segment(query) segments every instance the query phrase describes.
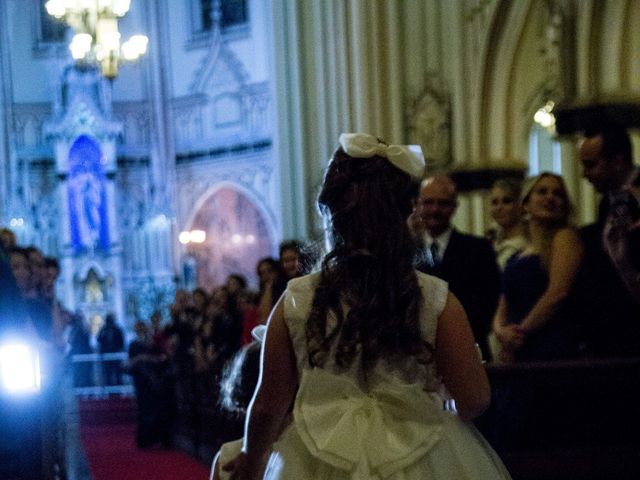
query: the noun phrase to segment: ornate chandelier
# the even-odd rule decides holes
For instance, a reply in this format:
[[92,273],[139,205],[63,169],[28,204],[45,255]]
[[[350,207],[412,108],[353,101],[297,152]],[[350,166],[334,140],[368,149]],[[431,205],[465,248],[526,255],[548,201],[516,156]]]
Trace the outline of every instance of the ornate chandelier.
[[143,35],[134,35],[124,43],[120,43],[120,33],[118,29],[118,19],[124,17],[129,10],[131,0],[48,0],[45,5],[48,14],[63,21],[75,31],[69,47],[73,58],[80,64],[96,64],[100,66],[102,74],[109,79],[115,78],[118,73],[118,62],[123,61],[135,61],[146,52],[148,38]]

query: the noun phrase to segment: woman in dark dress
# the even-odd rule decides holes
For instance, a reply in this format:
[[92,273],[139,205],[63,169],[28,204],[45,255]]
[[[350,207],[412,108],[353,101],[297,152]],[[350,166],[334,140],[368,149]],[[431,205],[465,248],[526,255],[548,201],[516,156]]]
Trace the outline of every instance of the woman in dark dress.
[[570,356],[575,350],[571,323],[563,308],[581,262],[583,249],[576,229],[569,225],[571,207],[564,181],[560,176],[550,173],[543,173],[526,181],[522,191],[521,200],[526,222],[525,234],[527,242],[524,250],[510,259],[505,268],[503,279],[503,290],[493,324],[493,330],[502,347],[501,358],[496,360],[504,362],[546,360]]

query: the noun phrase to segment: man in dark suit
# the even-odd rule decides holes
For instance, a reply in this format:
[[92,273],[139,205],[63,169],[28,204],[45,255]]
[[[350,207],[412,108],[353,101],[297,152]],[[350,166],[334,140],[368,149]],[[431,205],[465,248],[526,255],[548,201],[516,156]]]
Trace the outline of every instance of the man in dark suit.
[[599,356],[617,356],[640,355],[640,168],[633,165],[631,142],[625,129],[621,125],[606,122],[590,125],[580,145],[580,157],[584,177],[603,195],[600,203],[597,221],[580,229],[586,252],[578,280],[577,289],[588,354]]
[[487,346],[487,336],[490,330],[492,318],[496,308],[500,290],[499,281],[500,276],[493,248],[488,240],[459,232],[451,224],[451,219],[458,205],[456,185],[448,176],[441,175],[427,178],[422,183],[415,209],[410,220],[422,249],[422,254],[418,266],[419,270],[446,280],[449,284],[450,291],[459,299],[466,311],[477,342],[482,350],[484,358],[490,358]]

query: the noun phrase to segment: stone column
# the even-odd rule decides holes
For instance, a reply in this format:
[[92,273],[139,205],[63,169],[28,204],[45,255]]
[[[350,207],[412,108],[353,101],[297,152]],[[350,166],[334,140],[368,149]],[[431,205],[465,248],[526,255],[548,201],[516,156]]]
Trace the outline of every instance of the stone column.
[[146,249],[151,249],[152,265],[148,265],[150,273],[162,283],[170,282],[174,272],[172,249],[178,240],[171,237],[175,213],[172,207],[176,192],[176,181],[175,144],[169,86],[170,62],[169,49],[169,26],[170,10],[166,1],[144,0],[144,8],[149,40],[148,56],[145,60],[146,66],[146,89],[150,104],[151,123],[150,134],[151,153],[150,158],[150,166],[152,193],[150,213],[145,226],[147,233]]
[[288,237],[311,237],[317,235],[321,229],[313,204],[327,162],[336,146],[339,133],[353,131],[368,132],[397,143],[405,141],[403,97],[403,46],[400,24],[402,1],[394,0],[364,2],[360,0],[329,0],[320,2],[273,0],[272,5],[274,41],[274,70],[278,133],[276,149],[279,156],[283,211],[283,236]]

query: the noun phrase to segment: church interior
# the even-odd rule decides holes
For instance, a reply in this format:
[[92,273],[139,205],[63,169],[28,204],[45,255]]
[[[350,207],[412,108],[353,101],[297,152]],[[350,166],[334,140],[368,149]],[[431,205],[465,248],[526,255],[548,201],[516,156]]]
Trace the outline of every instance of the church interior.
[[[563,178],[574,208],[572,221],[577,228],[596,222],[601,195],[583,176],[578,143],[587,121],[605,115],[624,125],[631,136],[635,166],[640,159],[640,0],[76,0],[0,0],[0,226],[12,232],[16,246],[34,248],[59,263],[53,302],[79,320],[89,346],[74,365],[86,358],[99,380],[66,379],[71,393],[58,393],[70,449],[100,450],[77,431],[77,421],[93,414],[116,418],[97,404],[110,400],[136,421],[127,404],[137,386],[127,374],[106,385],[107,371],[98,365],[99,337],[111,314],[122,331],[124,345],[134,343],[141,323],[148,324],[155,314],[162,325],[171,324],[172,309],[183,293],[201,290],[212,296],[236,274],[250,290],[259,291],[261,258],[281,256],[280,242],[295,239],[317,255],[323,246],[324,225],[315,205],[325,170],[342,132],[368,132],[390,143],[421,145],[428,174],[446,173],[456,182],[459,196],[452,224],[462,232],[485,238],[493,227],[488,198],[494,180],[520,180],[549,170]],[[586,428],[580,434],[612,440],[580,443],[562,427],[566,418],[553,420],[565,436],[547,449],[509,451],[506,457],[514,479],[619,479],[640,477],[637,438],[619,433],[626,416],[618,412],[605,422],[621,424]],[[615,397],[613,409],[631,405],[629,384],[639,387],[640,351],[636,358],[587,364],[540,365],[526,370],[489,365],[491,381],[500,386],[529,383],[559,394],[554,402],[584,401],[590,383],[609,393],[592,398],[593,404]],[[216,399],[206,395],[193,407],[185,385],[179,387],[173,445],[207,468],[223,436],[210,428],[242,435],[238,422],[217,412]],[[46,454],[53,427],[40,424],[38,467],[10,478],[103,480],[129,477],[102,472],[90,458],[79,468],[66,450],[53,473],[46,469],[57,461]],[[69,328],[61,326],[60,358],[69,356]],[[101,361],[127,361],[124,346]],[[640,412],[634,404],[629,423],[640,427]],[[220,379],[208,379],[195,362],[199,381],[206,385]]]

